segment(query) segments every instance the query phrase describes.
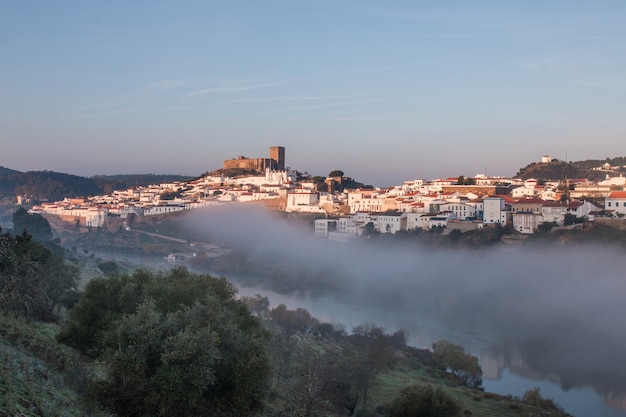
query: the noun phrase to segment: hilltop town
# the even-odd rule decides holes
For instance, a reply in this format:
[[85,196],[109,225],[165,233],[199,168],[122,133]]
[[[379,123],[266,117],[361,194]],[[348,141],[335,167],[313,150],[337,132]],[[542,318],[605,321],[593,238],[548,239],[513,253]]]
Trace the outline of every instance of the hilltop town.
[[[247,158],[243,156],[225,161],[223,169],[191,180],[132,187],[107,194],[88,197],[68,196],[61,201],[41,203],[32,207],[31,212],[58,216],[62,220],[80,227],[93,228],[108,227],[113,218],[124,228],[130,227],[125,221],[130,215],[151,216],[226,204],[260,202],[274,209],[292,213],[307,213],[316,216],[314,235],[337,241],[347,241],[369,231],[393,234],[402,231],[441,229],[447,231],[458,229],[463,232],[487,227],[502,226],[521,234],[532,234],[547,227],[579,224],[602,218],[623,218],[626,214],[626,178],[620,173],[624,167],[612,167],[606,163],[593,169],[606,173],[603,181],[591,181],[587,179],[549,179],[492,177],[480,174],[473,177],[463,176],[432,180],[414,179],[386,188],[361,187],[350,188],[355,182],[338,169],[325,177],[311,177],[289,169],[285,163],[285,147],[270,147],[270,158]],[[550,164],[555,161],[544,155],[538,164]],[[228,176],[229,172],[243,174]],[[18,196],[19,205],[23,196]]]

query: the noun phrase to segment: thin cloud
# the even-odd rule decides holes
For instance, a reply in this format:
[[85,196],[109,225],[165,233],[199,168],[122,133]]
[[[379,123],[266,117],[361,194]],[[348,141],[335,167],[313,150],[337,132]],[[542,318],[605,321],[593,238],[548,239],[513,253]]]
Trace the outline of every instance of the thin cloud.
[[351,116],[347,115],[345,116],[335,116],[325,117],[324,120],[331,121],[341,122],[346,121],[365,121],[386,120],[395,120],[404,118],[406,117],[401,115],[385,116],[379,116],[353,115]]
[[222,104],[231,103],[242,103],[265,102],[275,102],[298,101],[316,101],[321,100],[342,99],[346,98],[363,97],[360,95],[340,95],[336,96],[280,96],[272,97],[250,98],[235,99],[222,102]]
[[275,109],[256,113],[253,115],[265,115],[279,113],[296,111],[311,110],[323,108],[336,107],[353,105],[364,104],[379,101],[374,99],[368,99],[370,100],[365,100],[349,102],[337,103],[331,103],[309,106],[295,106],[283,108]]
[[247,91],[270,87],[271,87],[280,83],[271,82],[269,83],[254,84],[244,85],[237,85],[229,86],[215,87],[193,91],[186,94],[181,97],[188,98],[207,94],[216,93],[231,93],[238,92]]

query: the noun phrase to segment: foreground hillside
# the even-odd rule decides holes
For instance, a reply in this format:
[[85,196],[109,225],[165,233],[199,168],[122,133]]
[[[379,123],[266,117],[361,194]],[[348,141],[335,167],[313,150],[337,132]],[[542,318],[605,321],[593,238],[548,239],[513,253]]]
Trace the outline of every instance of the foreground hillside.
[[[465,416],[522,417],[534,415],[549,416],[568,416],[550,400],[542,397],[538,391],[529,391],[521,398],[487,393],[480,389],[467,386],[456,376],[446,371],[434,360],[431,352],[399,345],[391,350],[393,356],[385,359],[386,363],[377,363],[383,356],[373,356],[365,362],[371,368],[361,368],[352,355],[355,341],[328,325],[318,324],[315,330],[303,329],[302,321],[276,318],[265,321],[271,336],[269,345],[272,361],[272,374],[262,410],[252,414],[256,416],[289,416],[312,415],[335,416],[349,415],[370,416],[390,416],[391,401],[409,387],[424,387],[444,396],[456,404],[455,414],[436,414],[432,415]],[[76,351],[55,341],[61,327],[19,319],[3,313],[0,317],[0,416],[8,417],[63,416],[120,416],[140,414],[114,413],[98,401],[93,382],[102,371],[97,363],[87,360]],[[328,378],[343,375],[345,385],[337,385],[329,392]],[[277,308],[269,311],[276,311],[306,318],[306,311],[287,311]],[[361,395],[365,376],[370,379],[367,388],[367,401]],[[342,361],[350,361],[350,368],[332,368],[331,365],[341,366]],[[365,332],[362,342],[372,343],[373,339]],[[375,332],[379,328],[373,327],[366,330]]]

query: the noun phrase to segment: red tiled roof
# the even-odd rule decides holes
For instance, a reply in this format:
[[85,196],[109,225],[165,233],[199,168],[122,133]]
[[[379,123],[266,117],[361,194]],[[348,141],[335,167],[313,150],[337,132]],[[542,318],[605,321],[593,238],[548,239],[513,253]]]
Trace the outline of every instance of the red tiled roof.
[[609,198],[614,199],[626,199],[626,191],[614,191],[610,193]]
[[541,199],[527,198],[525,199],[521,199],[517,201],[517,204],[544,204],[545,202],[545,201]]

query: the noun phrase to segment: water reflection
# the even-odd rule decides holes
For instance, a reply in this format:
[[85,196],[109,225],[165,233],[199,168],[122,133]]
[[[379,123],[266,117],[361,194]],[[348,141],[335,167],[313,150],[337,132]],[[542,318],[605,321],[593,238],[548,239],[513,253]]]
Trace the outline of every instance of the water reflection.
[[[591,350],[581,356],[572,353],[567,343],[551,342],[545,333],[526,340],[527,331],[518,326],[507,333],[500,328],[500,337],[494,337],[493,331],[481,333],[476,328],[460,327],[431,320],[424,316],[408,314],[406,306],[396,309],[374,305],[352,304],[339,301],[332,297],[297,297],[278,294],[271,291],[240,286],[241,295],[251,295],[258,294],[269,297],[272,307],[282,303],[291,308],[305,308],[320,320],[333,323],[342,323],[349,326],[372,321],[392,332],[403,327],[409,331],[411,345],[429,348],[434,341],[443,338],[462,344],[480,358],[483,370],[484,386],[487,391],[520,397],[528,390],[539,386],[544,397],[552,398],[567,411],[578,417],[626,417],[626,392],[608,388],[617,387],[623,380],[624,369],[615,366],[602,357],[597,357],[598,349]],[[614,352],[607,357],[613,359],[622,354]],[[584,362],[592,365],[576,367]]]

